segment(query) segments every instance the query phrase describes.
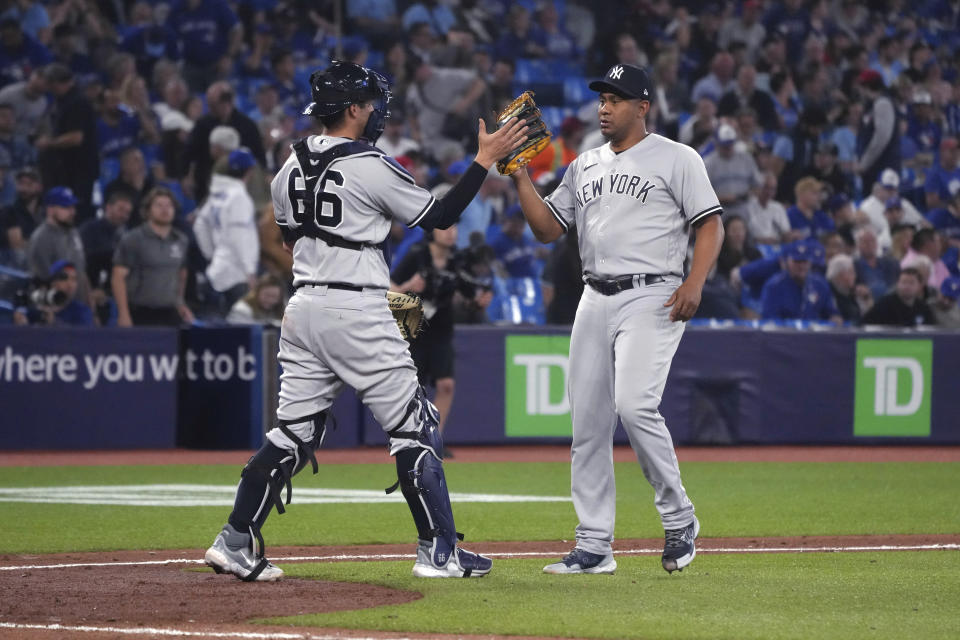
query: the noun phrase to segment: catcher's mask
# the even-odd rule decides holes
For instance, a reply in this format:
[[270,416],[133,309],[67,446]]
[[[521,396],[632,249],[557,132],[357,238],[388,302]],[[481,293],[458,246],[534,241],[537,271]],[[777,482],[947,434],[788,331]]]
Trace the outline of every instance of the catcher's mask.
[[315,71],[310,77],[311,91],[313,101],[304,109],[303,114],[317,116],[331,116],[356,103],[372,102],[374,108],[361,135],[361,139],[373,145],[384,130],[386,120],[389,115],[388,104],[392,96],[387,79],[380,73],[351,62],[334,61],[323,71]]

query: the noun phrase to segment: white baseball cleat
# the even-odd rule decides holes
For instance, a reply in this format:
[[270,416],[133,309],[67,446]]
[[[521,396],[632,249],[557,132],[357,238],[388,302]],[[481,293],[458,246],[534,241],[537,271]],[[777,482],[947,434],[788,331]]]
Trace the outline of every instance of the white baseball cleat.
[[280,580],[284,574],[283,570],[269,562],[265,558],[256,556],[253,549],[252,536],[236,531],[231,525],[227,524],[215,539],[213,544],[206,552],[204,558],[205,563],[213,569],[217,574],[226,573],[232,574],[244,581],[264,581],[268,582]]

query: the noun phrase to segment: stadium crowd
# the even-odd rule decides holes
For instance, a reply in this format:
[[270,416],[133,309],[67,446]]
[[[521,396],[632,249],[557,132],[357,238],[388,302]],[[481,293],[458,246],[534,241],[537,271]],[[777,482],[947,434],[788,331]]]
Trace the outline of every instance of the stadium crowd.
[[[356,62],[383,72],[394,86],[390,120],[378,145],[438,196],[457,181],[475,150],[477,116],[488,121],[524,89],[532,89],[555,138],[529,168],[537,187],[550,193],[579,151],[602,144],[589,80],[619,61],[647,67],[656,87],[647,129],[697,148],[724,209],[725,243],[715,271],[706,285],[698,318],[744,321],[960,327],[960,4],[947,0],[730,1],[713,3],[655,0],[597,3],[580,0],[343,0],[0,0],[0,265],[4,318],[19,324],[176,325],[185,322],[278,323],[290,287],[292,262],[273,219],[268,180],[287,158],[294,139],[321,131],[301,110],[310,100],[308,75],[334,58]],[[384,255],[402,273],[394,281],[429,290],[430,278],[448,278],[457,322],[571,323],[583,287],[574,231],[547,248],[535,242],[520,212],[511,182],[493,172],[453,233],[424,235],[395,224]],[[430,266],[442,254],[444,268]]]

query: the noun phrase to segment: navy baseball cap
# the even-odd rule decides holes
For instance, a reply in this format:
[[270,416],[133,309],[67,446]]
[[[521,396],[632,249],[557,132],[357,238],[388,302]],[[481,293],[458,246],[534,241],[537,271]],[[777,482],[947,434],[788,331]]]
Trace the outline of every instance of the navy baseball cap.
[[606,92],[613,93],[629,99],[638,99],[652,101],[653,86],[647,74],[642,68],[628,64],[616,64],[610,68],[602,80],[593,81],[589,85],[589,89],[599,93]]
[[76,205],[78,201],[73,192],[69,187],[59,186],[49,189],[44,197],[44,204],[65,207],[72,207]]
[[257,162],[254,156],[248,149],[243,147],[233,151],[228,155],[228,167],[233,171],[245,171],[255,166]]
[[940,292],[945,297],[954,300],[960,298],[960,277],[955,276],[951,276],[944,279],[941,285]]

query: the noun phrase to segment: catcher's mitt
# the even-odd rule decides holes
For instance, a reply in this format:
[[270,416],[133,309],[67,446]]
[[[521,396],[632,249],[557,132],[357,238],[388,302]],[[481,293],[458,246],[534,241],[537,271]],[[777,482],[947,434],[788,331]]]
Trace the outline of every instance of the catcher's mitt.
[[412,341],[422,332],[424,321],[422,299],[416,294],[411,292],[403,293],[388,291],[386,295],[389,309],[393,315],[402,336],[405,340]]
[[500,113],[497,118],[497,129],[503,127],[507,121],[514,117],[525,120],[529,128],[527,132],[528,139],[519,147],[511,151],[509,155],[497,162],[497,169],[501,175],[510,175],[520,168],[525,166],[550,143],[552,135],[541,118],[541,113],[533,99],[533,92],[525,91]]

